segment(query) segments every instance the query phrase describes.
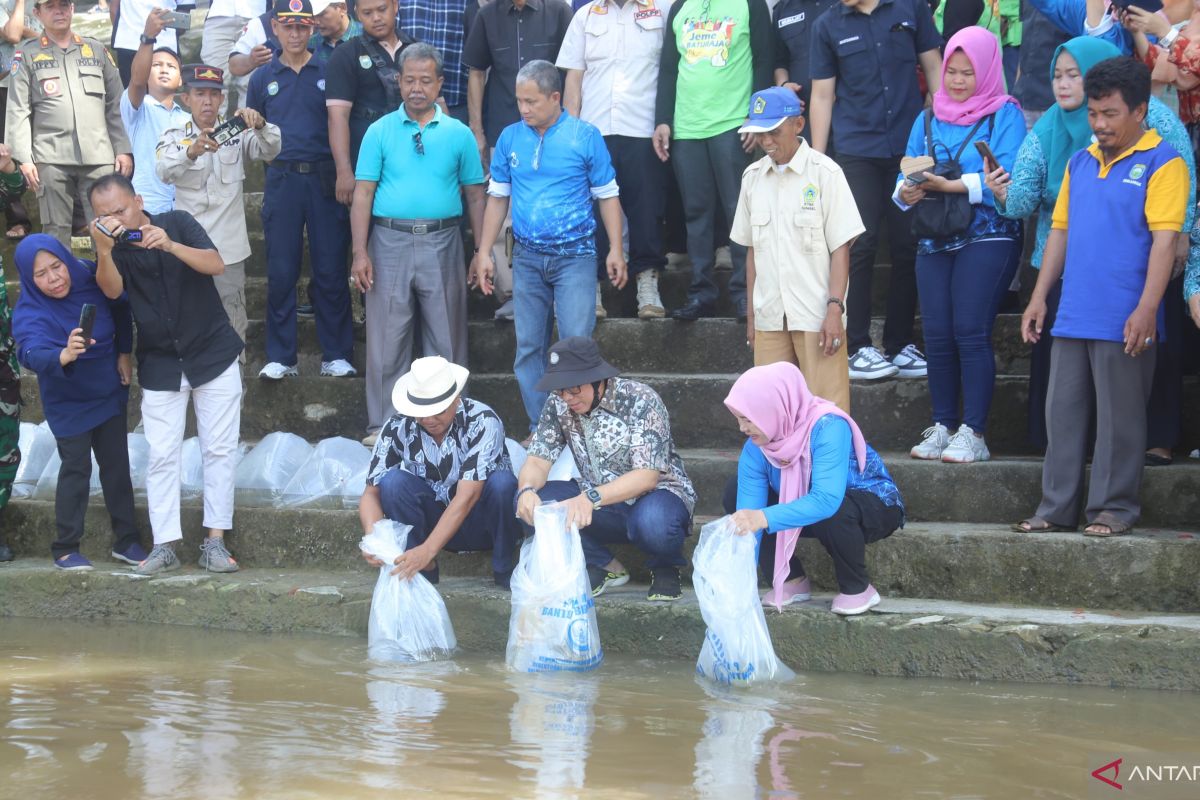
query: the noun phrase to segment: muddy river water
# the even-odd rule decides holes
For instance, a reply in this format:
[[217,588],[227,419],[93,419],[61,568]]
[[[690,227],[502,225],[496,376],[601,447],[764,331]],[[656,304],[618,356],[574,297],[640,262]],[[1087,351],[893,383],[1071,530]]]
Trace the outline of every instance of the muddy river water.
[[249,635],[177,627],[129,626],[0,619],[0,799],[157,798],[448,798],[863,798],[1089,798],[1106,789],[1089,772],[1117,757],[1188,751],[1200,762],[1200,696],[1176,693],[898,679],[809,673],[784,686],[752,691],[719,691],[697,683],[691,663],[610,656],[593,675],[524,676],[508,673],[501,659],[470,655],[449,662],[412,666],[371,664],[362,639]]

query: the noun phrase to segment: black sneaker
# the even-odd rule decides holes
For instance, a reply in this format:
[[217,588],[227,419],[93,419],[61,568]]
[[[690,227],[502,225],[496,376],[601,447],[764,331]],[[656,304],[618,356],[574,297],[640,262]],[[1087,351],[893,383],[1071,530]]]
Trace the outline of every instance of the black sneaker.
[[668,567],[652,570],[652,582],[647,594],[648,600],[655,601],[672,601],[682,598],[681,580],[678,568],[673,567]]
[[587,570],[592,590],[592,597],[600,596],[606,589],[620,587],[629,582],[629,575],[627,571],[616,573],[610,572],[603,568],[588,565]]

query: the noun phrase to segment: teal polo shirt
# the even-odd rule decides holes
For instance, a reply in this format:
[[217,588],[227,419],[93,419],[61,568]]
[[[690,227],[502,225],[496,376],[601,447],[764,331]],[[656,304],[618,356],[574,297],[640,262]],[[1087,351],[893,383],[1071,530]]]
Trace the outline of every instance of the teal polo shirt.
[[[372,212],[374,216],[398,219],[443,219],[463,214],[460,186],[483,184],[484,176],[474,137],[466,125],[444,114],[440,108],[436,108],[434,118],[422,128],[407,115],[405,105],[370,124],[361,144],[355,175],[357,180],[377,183]],[[418,153],[415,136],[420,132],[423,153]]]

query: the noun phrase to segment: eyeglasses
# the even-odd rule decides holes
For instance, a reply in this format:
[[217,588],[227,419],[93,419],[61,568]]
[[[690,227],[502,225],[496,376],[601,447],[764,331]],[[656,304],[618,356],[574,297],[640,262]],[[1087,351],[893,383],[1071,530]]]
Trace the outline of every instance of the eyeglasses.
[[413,141],[415,148],[417,154],[423,156],[425,152],[422,140],[422,132],[420,131],[413,134]]
[[576,397],[580,395],[583,389],[583,385],[576,385],[578,386],[559,389],[554,392],[557,395],[563,398],[572,397]]

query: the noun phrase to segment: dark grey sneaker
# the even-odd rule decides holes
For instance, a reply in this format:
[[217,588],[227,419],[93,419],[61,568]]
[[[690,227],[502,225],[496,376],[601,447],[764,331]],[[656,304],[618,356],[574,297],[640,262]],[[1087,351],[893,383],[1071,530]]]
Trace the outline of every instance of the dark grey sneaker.
[[206,537],[200,547],[201,553],[198,564],[201,568],[211,572],[222,573],[230,573],[238,571],[239,567],[237,563],[225,546],[223,538],[219,537]]
[[593,597],[599,597],[607,588],[615,588],[625,585],[629,580],[629,575],[627,571],[616,573],[608,571],[603,568],[588,565],[587,569]]
[[153,575],[179,569],[181,564],[175,552],[173,543],[155,544],[150,553],[145,560],[139,563],[134,570],[137,574],[146,575]]
[[681,580],[678,568],[673,567],[668,567],[652,570],[652,582],[647,595],[648,599],[652,601],[672,601],[682,598]]

